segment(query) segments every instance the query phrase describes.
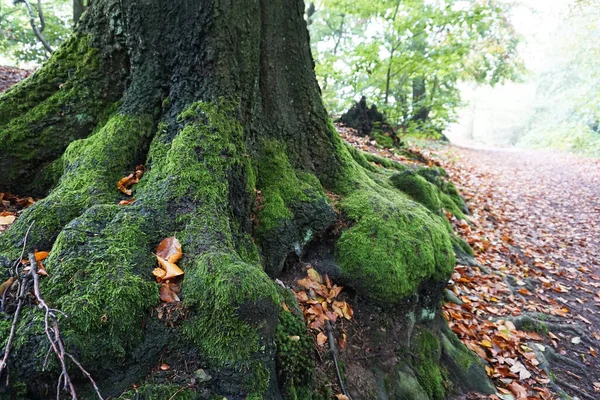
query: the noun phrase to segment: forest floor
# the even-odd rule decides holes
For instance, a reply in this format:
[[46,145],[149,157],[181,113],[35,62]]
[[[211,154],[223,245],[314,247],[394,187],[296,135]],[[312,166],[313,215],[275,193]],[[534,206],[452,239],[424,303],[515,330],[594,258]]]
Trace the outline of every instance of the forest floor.
[[28,70],[11,67],[4,66],[0,66],[0,92],[3,92],[11,86],[28,76],[33,72]]
[[[518,397],[522,390],[516,384],[543,398],[546,379],[540,369],[545,368],[555,384],[548,384],[554,394],[564,391],[581,399],[600,399],[600,193],[600,161],[559,153],[510,150],[478,150],[448,146],[435,152],[471,208],[470,225],[460,221],[454,221],[456,229],[474,248],[477,260],[483,267],[480,272],[467,267],[458,267],[450,287],[463,302],[462,306],[446,305],[446,313],[455,331],[473,349],[490,361],[489,375],[497,378],[497,382]],[[543,340],[517,332],[498,329],[499,324],[488,324],[489,319],[505,319],[523,331],[535,331]],[[504,334],[512,336],[507,342]],[[529,349],[534,350],[535,360]]]

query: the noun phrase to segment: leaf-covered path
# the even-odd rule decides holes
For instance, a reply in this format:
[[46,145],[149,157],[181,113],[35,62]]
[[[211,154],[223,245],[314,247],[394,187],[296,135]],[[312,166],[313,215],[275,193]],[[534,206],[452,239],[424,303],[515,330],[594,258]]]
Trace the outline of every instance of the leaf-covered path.
[[458,266],[449,287],[456,295],[456,301],[445,306],[446,313],[454,330],[466,344],[489,361],[488,374],[495,378],[500,391],[519,399],[534,398],[553,398],[564,391],[581,399],[600,399],[600,210],[600,162],[560,153],[527,152],[512,150],[482,150],[448,147],[440,151],[434,151],[467,200],[472,213],[470,223],[454,220],[455,227],[475,250],[477,262],[483,267]]

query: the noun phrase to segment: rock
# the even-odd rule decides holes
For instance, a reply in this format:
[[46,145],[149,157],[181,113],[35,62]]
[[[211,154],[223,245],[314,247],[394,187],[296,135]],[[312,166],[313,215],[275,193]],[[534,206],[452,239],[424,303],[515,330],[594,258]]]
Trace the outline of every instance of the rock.
[[213,379],[212,378],[204,369],[199,369],[195,371],[194,375],[196,378],[198,383],[204,383],[208,382]]

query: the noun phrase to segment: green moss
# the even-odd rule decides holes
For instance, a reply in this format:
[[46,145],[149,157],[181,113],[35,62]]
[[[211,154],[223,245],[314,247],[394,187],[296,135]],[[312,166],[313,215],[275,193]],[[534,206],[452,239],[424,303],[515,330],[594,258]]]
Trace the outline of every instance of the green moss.
[[465,215],[468,211],[465,203],[452,182],[447,180],[448,175],[444,169],[439,167],[421,167],[415,170],[416,173],[424,178],[439,190],[438,194],[443,207],[447,210],[453,213],[456,217],[464,219]]
[[455,250],[455,252],[463,252],[472,257],[474,256],[474,252],[470,245],[464,240],[456,235],[457,234],[451,234],[451,238],[453,246]]
[[416,292],[420,284],[429,279],[439,281],[447,279],[453,268],[455,262],[449,237],[441,219],[396,191],[372,184],[364,189],[356,191],[342,200],[340,207],[344,214],[354,222],[353,226],[343,232],[337,244],[337,256],[343,277],[365,296],[384,304],[395,303]]
[[439,190],[425,179],[414,172],[409,170],[393,175],[390,179],[393,185],[397,188],[410,196],[411,198],[427,207],[430,211],[441,215],[441,206],[442,204],[438,195]]
[[392,138],[391,137],[384,134],[383,133],[375,132],[373,136],[377,143],[379,145],[385,148],[392,148],[394,147],[394,143]]
[[263,142],[260,147],[261,153],[256,164],[257,174],[256,184],[260,192],[257,202],[258,225],[256,231],[260,243],[266,271],[272,276],[277,276],[280,272],[286,256],[296,248],[300,248],[306,244],[304,239],[323,230],[329,225],[335,221],[335,215],[323,190],[319,181],[315,175],[297,169],[292,166],[281,143],[272,140]]
[[[256,354],[266,351],[265,344],[275,327],[279,298],[274,284],[255,261],[258,257],[255,246],[247,235],[241,240],[233,234],[238,231],[230,202],[230,175],[249,176],[251,170],[244,146],[242,126],[236,121],[235,106],[224,102],[215,104],[195,103],[179,116],[178,121],[181,126],[171,142],[168,133],[170,126],[159,125],[159,131],[152,144],[149,156],[149,170],[138,188],[141,203],[175,216],[172,222],[176,235],[184,247],[185,256],[180,265],[186,273],[182,286],[182,295],[185,306],[192,312],[182,327],[184,335],[215,366],[233,365],[243,368],[257,368],[254,359]],[[247,183],[243,181],[240,189],[248,191]]]
[[417,377],[420,384],[425,390],[432,400],[441,400],[445,399],[444,377],[439,362],[441,354],[441,348],[438,339],[431,333],[421,328],[416,334],[413,340],[412,346],[418,357],[416,368],[418,375]]
[[149,273],[156,263],[150,249],[145,227],[146,222],[137,212],[126,212],[119,206],[104,205],[92,207],[82,216],[73,221],[59,236],[47,262],[49,279],[44,280],[42,289],[51,305],[60,309],[70,317],[64,321],[63,331],[70,348],[77,348],[85,358],[98,360],[98,348],[102,349],[103,356],[109,358],[122,357],[143,335],[142,319],[147,309],[158,302],[158,286],[149,279]]
[[312,339],[308,334],[305,324],[301,316],[298,316],[289,311],[281,311],[276,333],[275,340],[277,347],[277,357],[278,381],[285,392],[286,399],[297,400],[311,399],[309,396],[312,392],[314,361],[311,356],[313,349]]
[[537,321],[526,321],[522,324],[521,329],[524,331],[534,332],[545,335],[548,335],[550,331],[546,323]]
[[[95,126],[102,122],[108,112],[113,111],[118,93],[108,94],[114,87],[107,89],[103,86],[107,80],[103,73],[97,50],[90,47],[88,35],[74,35],[42,68],[27,79],[0,96],[0,183],[17,191],[22,190],[50,163],[59,158],[70,142],[88,136]],[[38,189],[39,194],[48,189],[38,183],[27,189]]]
[[23,214],[3,236],[0,241],[0,254],[5,254],[11,258],[16,258],[20,250],[18,245],[29,225],[35,221],[35,225],[30,234],[29,242],[39,249],[48,250],[62,228],[86,209],[96,204],[117,203],[120,196],[115,183],[133,170],[132,160],[139,159],[146,142],[153,132],[152,118],[148,116],[130,116],[115,114],[90,137],[72,142],[63,155],[59,166],[63,167],[62,177],[57,187],[45,198],[26,210]]
[[191,389],[172,384],[145,384],[135,389],[130,390],[122,394],[117,398],[123,400],[192,400],[197,398],[195,394]]

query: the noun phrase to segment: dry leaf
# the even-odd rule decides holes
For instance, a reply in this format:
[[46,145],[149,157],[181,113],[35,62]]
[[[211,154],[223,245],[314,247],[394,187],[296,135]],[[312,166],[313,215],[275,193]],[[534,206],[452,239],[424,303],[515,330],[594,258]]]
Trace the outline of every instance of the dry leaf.
[[313,268],[309,268],[307,272],[309,279],[317,283],[322,284],[323,282],[321,275],[314,269]]
[[166,280],[168,280],[184,274],[184,270],[183,272],[178,266],[173,263],[168,261],[161,257],[157,255],[156,257],[160,266],[166,271],[166,272],[165,276],[161,279]]
[[167,283],[163,283],[160,288],[159,292],[160,298],[163,302],[170,303],[179,302],[180,300],[176,293],[171,289],[171,285]]
[[322,332],[320,332],[317,336],[317,344],[320,346],[324,346],[327,342],[327,336]]
[[183,255],[181,243],[174,237],[170,237],[161,241],[156,250],[156,255],[172,263],[176,263],[181,257]]
[[15,278],[11,277],[9,279],[0,285],[0,297],[2,297],[3,296],[5,291],[11,286],[14,281],[14,279]]
[[167,364],[163,363],[162,365],[161,363],[160,370],[165,371],[169,370],[170,368],[171,367]]
[[0,225],[10,225],[15,221],[16,217],[13,215],[7,215],[5,216],[0,216]]
[[338,344],[341,350],[345,350],[347,346],[347,334],[344,332],[338,339]]
[[122,200],[117,204],[121,206],[128,205],[132,204],[136,202],[136,200],[135,198],[132,198],[127,200]]
[[163,280],[166,275],[167,272],[164,269],[160,268],[155,268],[152,272],[152,274],[156,277],[159,282]]
[[335,396],[337,400],[349,400],[349,397],[343,394],[336,394]]

